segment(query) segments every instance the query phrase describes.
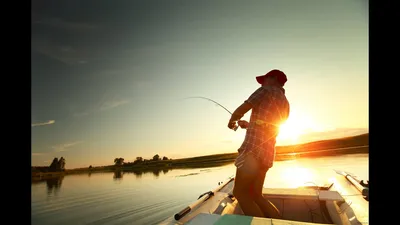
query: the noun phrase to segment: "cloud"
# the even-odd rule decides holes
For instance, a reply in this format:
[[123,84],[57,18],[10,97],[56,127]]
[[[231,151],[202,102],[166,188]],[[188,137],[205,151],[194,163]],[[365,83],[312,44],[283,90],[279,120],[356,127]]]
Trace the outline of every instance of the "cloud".
[[85,111],[87,112],[82,112],[74,113],[73,116],[76,117],[81,117],[89,115],[91,112],[92,111]]
[[111,100],[105,101],[99,104],[98,105],[88,109],[88,110],[81,112],[74,113],[75,118],[76,117],[80,117],[87,116],[87,115],[101,111],[105,111],[130,103],[130,101],[125,99],[119,99],[117,100]]
[[[88,47],[83,44],[80,46],[70,46],[55,38],[52,32],[56,32],[61,34],[65,37],[94,34],[92,34],[92,31],[97,29],[99,26],[91,23],[75,21],[74,22],[59,18],[45,16],[33,13],[32,18],[32,36],[31,43],[33,51],[38,52],[46,56],[59,61],[68,65],[82,65],[87,63],[98,57],[98,54],[93,51],[88,49]],[[47,32],[41,32],[45,28]]]
[[76,22],[68,21],[64,19],[55,17],[45,17],[38,14],[33,14],[32,23],[34,25],[42,25],[55,28],[59,28],[67,30],[76,31],[81,31],[92,30],[98,28],[99,26],[97,25],[85,22]]
[[74,142],[63,144],[58,145],[50,147],[55,151],[53,152],[63,152],[68,150],[68,148],[72,148],[71,147],[76,145],[82,143],[82,141],[78,141]]
[[152,87],[152,82],[150,81],[136,81],[133,85],[134,90],[136,90],[141,91],[146,90],[151,87]]
[[127,100],[118,100],[116,101],[110,101],[104,102],[100,108],[100,111],[111,109],[128,103],[130,102]]
[[88,55],[84,49],[80,48],[79,50],[70,46],[61,44],[52,43],[49,38],[41,37],[37,35],[33,35],[32,40],[32,50],[36,52],[40,53],[48,57],[59,61],[65,64],[70,65],[79,65],[86,64],[89,60]]
[[45,153],[32,153],[32,156],[36,156],[45,155]]
[[32,127],[41,126],[53,124],[55,123],[55,120],[50,120],[46,122],[36,123],[31,124]]

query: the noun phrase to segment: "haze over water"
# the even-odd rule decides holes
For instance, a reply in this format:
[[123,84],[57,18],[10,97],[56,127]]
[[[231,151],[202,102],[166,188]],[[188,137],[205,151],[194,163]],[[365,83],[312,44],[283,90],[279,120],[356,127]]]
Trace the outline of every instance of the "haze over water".
[[[235,170],[233,164],[220,167],[192,169],[177,169],[155,173],[150,172],[139,174],[128,172],[117,174],[111,172],[86,174],[68,175],[58,180],[50,180],[32,184],[32,225],[45,225],[56,224],[60,225],[79,224],[156,224],[177,212],[192,202],[196,200],[199,195],[215,188],[220,181],[224,181],[234,174]],[[368,179],[368,154],[349,155],[311,158],[302,158],[295,160],[275,162],[274,166],[267,174],[264,186],[268,188],[281,187],[294,187],[304,185],[316,184],[320,185],[327,184],[335,175],[333,168],[353,173],[361,179]]]

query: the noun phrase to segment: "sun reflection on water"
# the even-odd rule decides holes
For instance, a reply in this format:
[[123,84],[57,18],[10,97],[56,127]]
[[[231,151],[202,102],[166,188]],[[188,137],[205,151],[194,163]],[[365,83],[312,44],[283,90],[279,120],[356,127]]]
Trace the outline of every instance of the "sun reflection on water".
[[308,169],[303,167],[295,166],[294,166],[283,169],[281,179],[285,180],[288,184],[289,188],[293,188],[301,186],[312,185],[313,185],[314,175],[311,170]]

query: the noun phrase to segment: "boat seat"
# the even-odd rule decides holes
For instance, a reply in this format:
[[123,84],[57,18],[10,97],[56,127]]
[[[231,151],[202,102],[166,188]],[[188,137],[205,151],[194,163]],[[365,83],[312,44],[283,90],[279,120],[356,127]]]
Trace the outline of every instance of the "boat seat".
[[296,221],[288,220],[277,219],[265,218],[255,217],[240,215],[228,214],[222,215],[201,213],[186,224],[191,225],[202,225],[206,224],[213,225],[233,225],[231,224],[240,225],[271,225],[275,224],[284,225],[322,225],[322,223],[313,223]]
[[319,200],[343,201],[344,201],[343,197],[336,191],[323,190],[319,190],[304,188],[263,188],[263,195],[267,198],[276,198],[289,199],[287,198],[294,199],[298,199]]
[[319,198],[320,200],[331,201],[345,201],[345,199],[336,191],[330,191],[322,190],[324,191],[319,191]]
[[211,225],[215,223],[219,218],[220,220],[221,215],[217,214],[215,214],[201,213],[197,215],[191,220],[187,223],[185,224],[190,225],[203,225],[207,224]]
[[263,188],[263,195],[268,198],[282,198],[307,199],[318,200],[318,190],[313,189],[299,188]]

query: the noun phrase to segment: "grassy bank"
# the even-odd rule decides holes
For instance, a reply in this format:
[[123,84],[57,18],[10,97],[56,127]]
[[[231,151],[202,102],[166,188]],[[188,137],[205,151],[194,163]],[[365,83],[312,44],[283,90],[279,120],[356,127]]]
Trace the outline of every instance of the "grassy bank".
[[[303,144],[286,146],[277,146],[276,149],[277,154],[292,153],[297,153],[313,151],[328,150],[333,150],[337,149],[354,147],[365,146],[369,146],[369,133],[365,134],[342,138],[326,140],[311,142]],[[353,153],[354,150],[348,149],[348,153]]]
[[[238,155],[237,151],[236,153],[231,153],[211,155],[178,159],[170,160],[147,161],[139,163],[127,163],[121,166],[117,166],[113,165],[89,168],[83,168],[66,170],[59,174],[63,175],[77,173],[117,171],[115,170],[138,172],[151,171],[155,172],[165,170],[183,168],[195,168],[216,167],[232,163]],[[286,146],[277,146],[276,151],[276,161],[291,159],[301,157],[316,157],[345,154],[368,153],[369,149],[368,147],[369,133],[361,135],[335,139],[312,142],[298,145]],[[41,176],[45,176],[42,173]]]

